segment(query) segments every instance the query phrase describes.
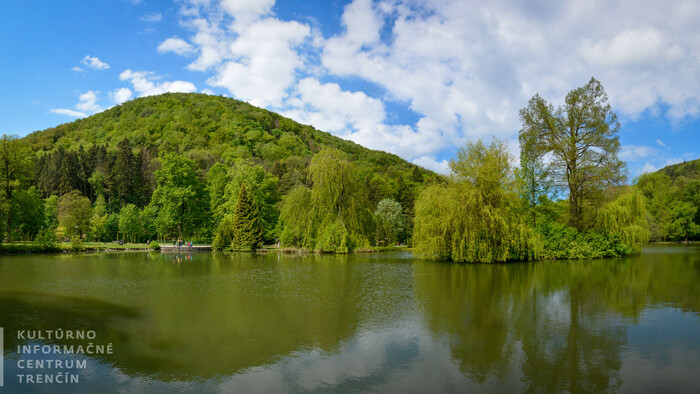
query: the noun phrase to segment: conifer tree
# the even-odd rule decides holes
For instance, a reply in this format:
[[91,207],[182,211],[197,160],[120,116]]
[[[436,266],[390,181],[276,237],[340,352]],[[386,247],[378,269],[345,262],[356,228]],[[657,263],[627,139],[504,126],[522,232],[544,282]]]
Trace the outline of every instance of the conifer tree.
[[237,251],[252,251],[262,246],[263,232],[259,209],[253,198],[248,194],[245,183],[242,183],[234,213],[233,223],[231,249]]

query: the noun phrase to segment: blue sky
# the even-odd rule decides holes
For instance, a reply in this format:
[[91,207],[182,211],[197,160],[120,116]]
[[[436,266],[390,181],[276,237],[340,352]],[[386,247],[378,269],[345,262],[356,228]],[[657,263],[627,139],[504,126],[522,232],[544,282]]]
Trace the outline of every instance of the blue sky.
[[620,157],[627,161],[631,177],[673,163],[700,157],[700,1],[600,1],[522,2],[514,0],[468,1],[309,1],[241,0],[116,1],[46,1],[2,2],[0,30],[0,72],[4,75],[0,98],[0,132],[20,136],[90,115],[130,99],[170,91],[199,92],[225,95],[250,102],[372,148],[393,152],[417,164],[443,172],[458,148],[470,139],[498,137],[509,142],[514,154],[517,150],[518,112],[536,92],[558,105],[568,90],[584,84],[593,76],[602,82],[622,123]]

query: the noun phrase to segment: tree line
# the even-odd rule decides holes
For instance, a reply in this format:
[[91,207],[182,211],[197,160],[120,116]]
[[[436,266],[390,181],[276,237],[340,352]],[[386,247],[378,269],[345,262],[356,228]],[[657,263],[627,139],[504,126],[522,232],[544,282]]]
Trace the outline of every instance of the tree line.
[[[699,171],[677,176],[660,173],[644,175],[627,187],[624,164],[618,159],[620,127],[601,84],[594,79],[569,93],[558,108],[536,95],[521,112],[520,154],[518,167],[503,141],[468,143],[450,163],[451,176],[442,178],[383,153],[368,150],[248,106],[227,106],[228,100],[199,95],[170,95],[136,100],[83,120],[18,139],[4,135],[0,141],[0,225],[3,240],[46,240],[53,236],[106,241],[121,239],[132,242],[160,239],[185,238],[212,242],[216,249],[252,250],[267,242],[315,251],[341,253],[401,242],[414,244],[416,253],[427,258],[487,262],[534,259],[616,256],[637,251],[649,240],[683,240],[700,238],[698,214]],[[99,135],[111,135],[111,143],[99,143]],[[195,124],[177,123],[181,117]],[[137,127],[126,136],[125,127]],[[115,131],[123,137],[114,143]],[[191,114],[200,112],[205,121]],[[182,103],[191,109],[183,112]]]

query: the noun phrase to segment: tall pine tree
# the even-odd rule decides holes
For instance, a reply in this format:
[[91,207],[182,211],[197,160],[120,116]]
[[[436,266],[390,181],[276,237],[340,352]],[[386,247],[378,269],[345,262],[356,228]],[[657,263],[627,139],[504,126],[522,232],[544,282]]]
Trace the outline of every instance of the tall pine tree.
[[253,198],[248,193],[244,182],[240,190],[235,210],[232,226],[233,227],[232,236],[231,249],[235,251],[252,251],[258,248],[262,245],[263,235],[263,230],[259,210]]

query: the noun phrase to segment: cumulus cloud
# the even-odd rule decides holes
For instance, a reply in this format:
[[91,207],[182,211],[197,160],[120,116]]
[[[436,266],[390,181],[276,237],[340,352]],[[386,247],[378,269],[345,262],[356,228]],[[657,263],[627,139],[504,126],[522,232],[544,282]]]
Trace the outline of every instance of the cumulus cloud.
[[422,156],[413,160],[412,163],[425,168],[444,175],[449,175],[450,173],[449,163],[447,160],[437,161],[433,158],[428,156]]
[[110,96],[114,102],[114,103],[118,105],[123,103],[129,100],[132,96],[132,92],[130,89],[126,88],[119,88],[110,93]]
[[58,108],[56,109],[51,109],[50,112],[52,113],[69,116],[72,117],[80,118],[85,117],[88,115],[82,112],[69,109]]
[[162,53],[173,52],[179,55],[186,55],[192,53],[193,49],[191,45],[185,41],[176,37],[172,37],[174,38],[169,38],[162,42],[157,48],[158,52]]
[[187,93],[196,92],[196,86],[190,82],[178,80],[174,81],[154,82],[157,78],[152,72],[144,71],[134,71],[127,69],[120,74],[119,78],[123,81],[130,81],[135,91],[138,92],[140,97],[162,94],[168,92],[180,92]]
[[98,98],[96,92],[91,90],[84,93],[79,96],[79,102],[76,106],[76,110],[77,109],[83,112],[90,113],[95,113],[101,111],[102,109],[97,103]]
[[111,68],[108,64],[100,60],[99,58],[90,56],[91,55],[87,55],[81,60],[81,64],[82,64],[90,68],[98,70],[103,70]]
[[662,140],[658,139],[656,139],[656,142],[659,146],[664,147],[666,146],[664,142]]
[[50,112],[52,113],[74,117],[79,118],[88,116],[88,114],[93,114],[102,110],[101,106],[97,104],[98,98],[98,92],[90,90],[79,95],[79,102],[75,106],[76,110],[61,108],[51,109]]
[[618,157],[625,161],[639,161],[643,159],[648,158],[656,154],[657,150],[653,148],[646,146],[626,145],[622,146]]

